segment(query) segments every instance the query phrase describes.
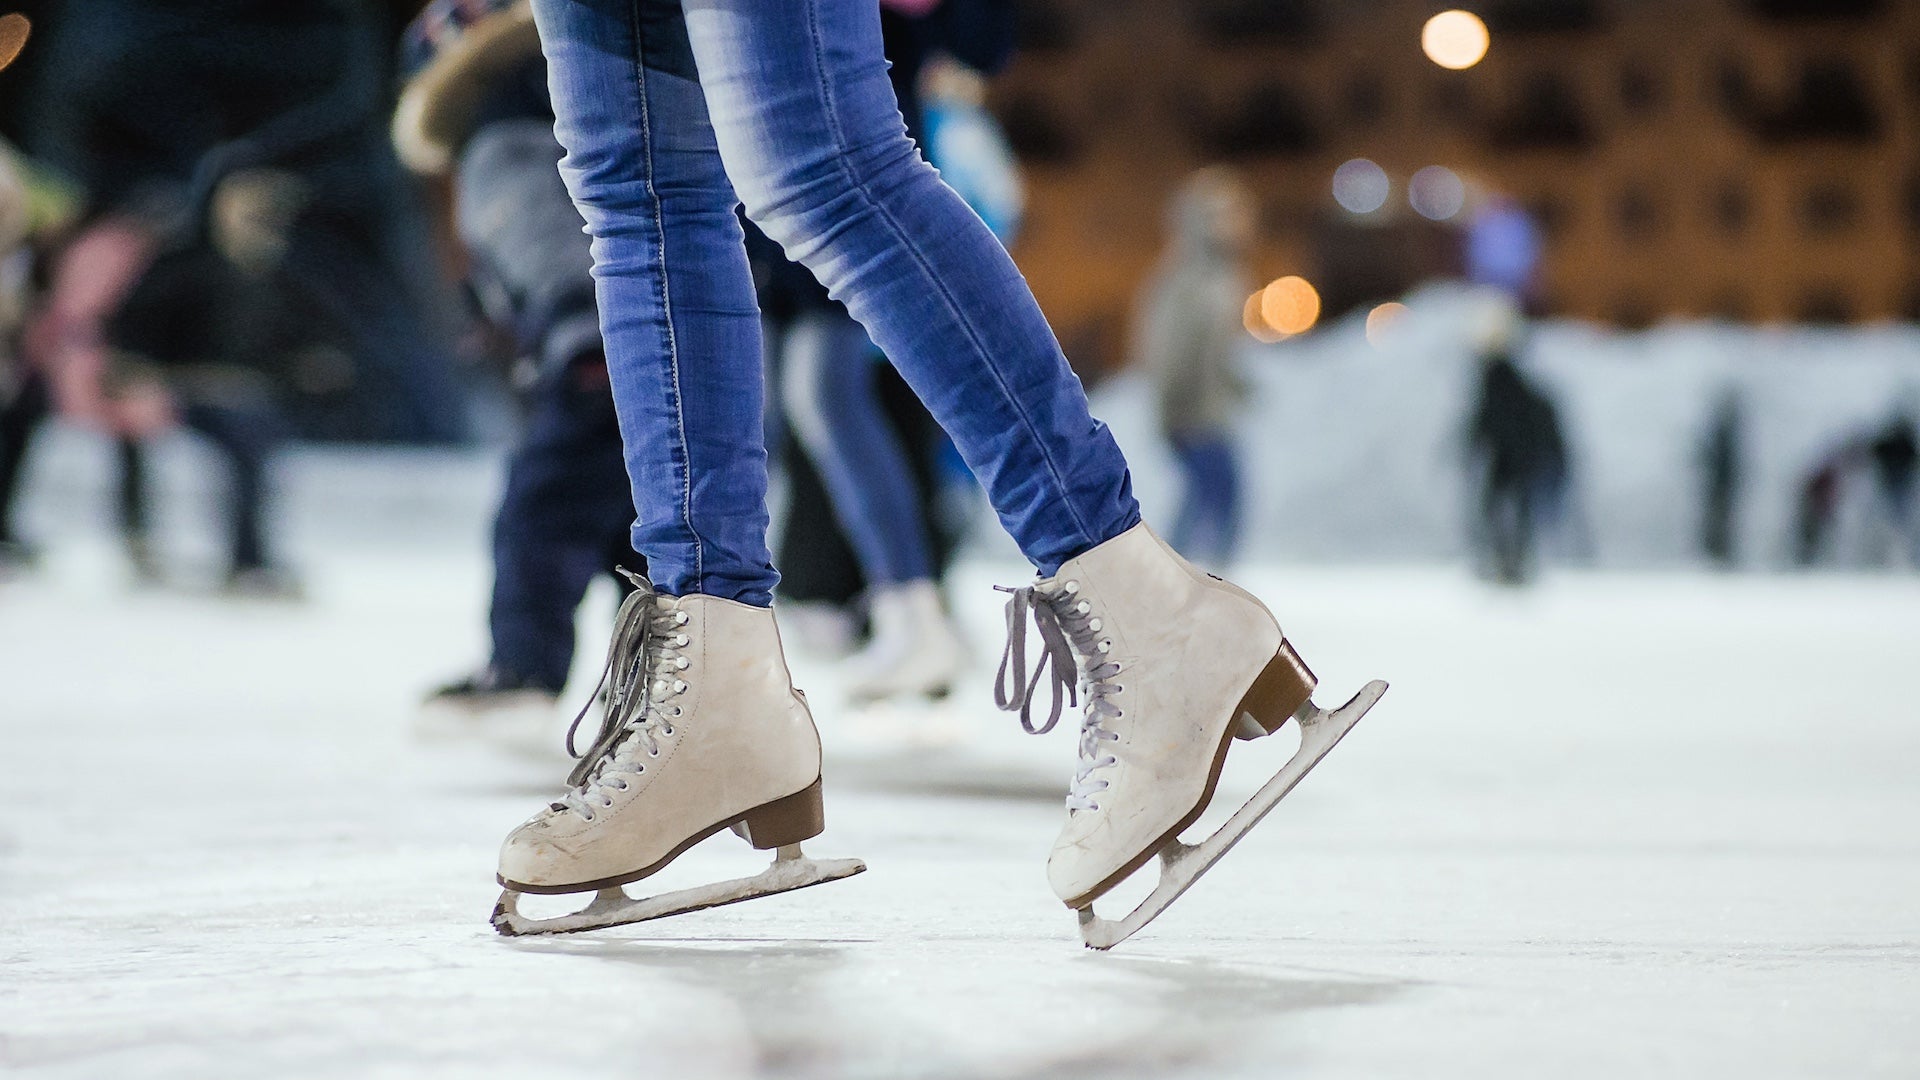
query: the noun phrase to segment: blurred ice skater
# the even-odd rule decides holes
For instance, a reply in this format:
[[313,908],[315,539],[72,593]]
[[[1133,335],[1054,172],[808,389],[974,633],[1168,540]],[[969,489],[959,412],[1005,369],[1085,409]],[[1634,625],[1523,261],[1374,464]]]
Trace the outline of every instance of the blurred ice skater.
[[1841,559],[1842,555],[1833,541],[1842,517],[1841,510],[1848,486],[1863,477],[1872,477],[1872,496],[1863,537],[1856,557],[1865,565],[1920,567],[1920,498],[1916,498],[1916,484],[1920,484],[1920,448],[1912,406],[1903,404],[1879,427],[1853,433],[1825,451],[1809,465],[1798,484],[1793,532],[1793,563],[1802,569]]
[[46,297],[25,335],[30,360],[47,377],[52,402],[65,417],[118,439],[122,455],[122,524],[136,568],[143,578],[159,576],[145,533],[147,488],[141,442],[183,425],[207,439],[229,467],[225,506],[229,531],[226,591],[242,595],[289,599],[302,593],[298,580],[271,556],[264,526],[271,459],[282,437],[277,402],[291,352],[288,333],[294,323],[279,305],[275,277],[286,225],[301,199],[297,180],[266,170],[249,170],[226,178],[213,194],[206,219],[189,212],[164,188],[138,189],[91,217],[57,256]]
[[1252,201],[1241,182],[1226,170],[1210,168],[1191,175],[1172,201],[1169,212],[1170,241],[1139,299],[1133,358],[1152,377],[1160,429],[1178,459],[1184,478],[1183,500],[1168,540],[1184,557],[1218,570],[1237,552],[1242,517],[1241,468],[1232,430],[1249,392],[1235,364],[1246,340],[1241,313],[1251,286],[1246,261],[1254,230]]
[[489,610],[490,656],[484,667],[433,692],[422,725],[433,734],[478,733],[514,746],[551,749],[556,741],[544,722],[569,678],[575,650],[575,612],[593,579],[605,572],[624,593],[629,587],[616,570],[646,571],[628,540],[633,510],[599,328],[588,239],[556,166],[563,152],[554,138],[545,67],[529,7],[513,0],[436,0],[409,25],[402,48],[407,80],[392,131],[403,161],[424,176],[452,176],[457,232],[468,256],[471,291],[487,320],[512,340],[524,427],[507,464],[505,485],[493,526],[494,579]]
[[1898,410],[1867,444],[1867,453],[1873,467],[1879,510],[1878,550],[1871,553],[1877,562],[1920,569],[1920,499],[1916,499],[1916,483],[1920,478],[1920,445],[1916,441],[1916,420],[1910,406]]
[[446,335],[448,293],[435,272],[422,224],[403,187],[383,130],[385,77],[380,17],[361,0],[72,0],[43,28],[30,151],[77,182],[95,211],[163,190],[192,222],[205,219],[217,192],[236,174],[263,169],[298,180],[303,196],[283,238],[274,287],[298,313],[306,342],[328,347],[302,350],[294,374],[301,393],[287,403],[303,432],[326,437],[450,442],[466,433],[465,396],[453,377]]
[[[74,211],[71,195],[0,140],[0,577],[30,568],[37,562],[38,549],[17,531],[13,512],[33,435],[51,408],[46,372],[28,363],[23,342],[28,313],[37,300],[35,285],[42,253],[50,238],[66,224]],[[4,42],[0,42],[0,58],[5,56]]]
[[1701,550],[1710,562],[1722,568],[1732,567],[1737,561],[1736,537],[1741,489],[1744,476],[1744,409],[1737,391],[1729,389],[1723,393],[1713,411],[1700,451],[1702,486]]
[[1475,536],[1482,567],[1500,584],[1522,585],[1533,572],[1537,530],[1542,523],[1560,523],[1569,517],[1570,462],[1557,409],[1544,390],[1523,375],[1516,359],[1520,322],[1512,304],[1502,302],[1489,307],[1480,331],[1480,380],[1468,428],[1470,465],[1480,488]]

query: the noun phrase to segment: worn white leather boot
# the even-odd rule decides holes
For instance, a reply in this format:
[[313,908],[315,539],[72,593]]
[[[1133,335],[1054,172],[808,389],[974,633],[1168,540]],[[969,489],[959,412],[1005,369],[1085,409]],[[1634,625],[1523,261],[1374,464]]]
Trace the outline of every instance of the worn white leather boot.
[[[730,826],[756,848],[778,848],[789,861],[800,862],[798,844],[823,830],[820,741],[804,699],[791,684],[771,610],[701,595],[674,597],[656,594],[643,580],[622,608],[608,665],[614,687],[600,735],[569,778],[571,790],[509,834],[501,850],[497,880],[508,890],[494,924],[505,933],[548,932],[618,924],[635,918],[589,920],[590,925],[546,925],[516,917],[511,894],[603,891],[596,908],[636,903],[618,893],[617,886],[651,875],[699,841]],[[654,898],[647,919],[831,879],[819,877],[787,884],[751,879],[722,885],[751,886],[716,900],[700,889],[700,902],[674,906],[677,897]],[[782,882],[808,875],[776,863]]]
[[872,632],[868,646],[847,661],[846,687],[850,699],[858,703],[910,697],[944,698],[966,665],[966,647],[950,621],[933,581],[923,580],[875,588],[870,601]]
[[[1071,908],[1085,909],[1155,855],[1197,850],[1179,843],[1178,834],[1207,808],[1232,739],[1264,736],[1295,716],[1318,721],[1310,701],[1315,682],[1264,604],[1239,587],[1194,568],[1143,524],[1065,563],[1054,576],[1013,592],[1009,610],[1010,639],[996,690],[1001,708],[1019,709],[1028,731],[1045,732],[1058,720],[1063,699],[1084,696],[1078,767],[1066,802],[1070,813],[1049,857],[1048,876],[1055,893]],[[1024,633],[1029,610],[1042,638],[1043,655],[1030,681],[1026,676]],[[1032,724],[1030,700],[1042,679],[1052,677],[1053,711],[1042,726]],[[1225,839],[1213,859],[1258,820],[1257,814]],[[1303,774],[1325,750],[1288,765]]]

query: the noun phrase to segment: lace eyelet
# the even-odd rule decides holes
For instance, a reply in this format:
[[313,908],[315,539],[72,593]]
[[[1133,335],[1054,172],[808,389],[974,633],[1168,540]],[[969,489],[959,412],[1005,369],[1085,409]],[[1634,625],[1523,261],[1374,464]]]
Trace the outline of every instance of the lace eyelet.
[[690,661],[685,657],[681,657],[676,660],[676,668],[683,671],[690,667]]
[[662,734],[669,737],[675,734],[675,729],[670,724],[664,726]]
[[685,611],[677,611],[674,616],[674,625],[684,625],[689,621],[689,617]]
[[676,635],[675,641],[676,647],[686,647],[690,642],[690,637],[684,633]]
[[656,758],[660,756],[657,748],[653,748],[648,750],[648,756]]
[[674,693],[683,693],[688,689],[688,685],[685,681],[676,680],[673,687]]
[[613,805],[613,800],[608,796],[602,796],[602,805],[610,809]]
[[581,816],[585,822],[592,823],[595,819],[595,815],[588,813],[583,813]]
[[671,715],[678,717],[683,715],[684,710],[680,706],[675,706]]
[[1076,594],[1079,590],[1079,583],[1075,580],[1069,580],[1063,587],[1063,591],[1069,595]]

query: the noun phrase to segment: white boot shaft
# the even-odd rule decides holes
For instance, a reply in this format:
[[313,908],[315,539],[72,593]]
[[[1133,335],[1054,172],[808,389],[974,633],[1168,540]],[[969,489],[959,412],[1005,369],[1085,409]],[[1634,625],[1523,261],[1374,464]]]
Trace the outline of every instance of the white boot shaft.
[[[1048,863],[1050,884],[1070,906],[1083,906],[1121,880],[1204,808],[1243,707],[1262,679],[1282,649],[1282,630],[1264,605],[1242,589],[1195,569],[1142,524],[1064,564],[1056,575],[1031,587],[1030,601],[1051,647],[1034,679],[1078,680],[1084,711],[1076,777],[1068,799],[1069,816]],[[1010,656],[1002,671],[1022,682],[1024,659]],[[1078,670],[1046,670],[1064,660]],[[1060,656],[1070,642],[1072,657]]]
[[923,580],[875,588],[870,601],[872,632],[868,646],[847,662],[847,694],[856,701],[923,695],[945,695],[966,666],[966,646],[946,613],[934,582]]
[[574,771],[574,789],[509,835],[501,852],[499,877],[503,885],[524,892],[570,892],[635,880],[657,869],[699,839],[737,822],[766,834],[751,837],[756,846],[799,842],[808,815],[818,818],[817,784],[821,766],[820,741],[803,697],[792,687],[771,610],[706,596],[668,597],[642,590],[623,607],[615,651],[613,722]]

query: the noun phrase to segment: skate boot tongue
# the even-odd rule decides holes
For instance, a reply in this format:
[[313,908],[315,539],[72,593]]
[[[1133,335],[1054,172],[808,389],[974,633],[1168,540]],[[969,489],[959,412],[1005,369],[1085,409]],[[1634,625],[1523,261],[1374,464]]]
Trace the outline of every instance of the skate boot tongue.
[[[646,771],[636,760],[641,756],[658,756],[656,733],[672,735],[674,719],[682,710],[670,701],[689,689],[683,675],[690,663],[681,651],[689,644],[688,615],[660,597],[646,578],[628,573],[636,588],[619,609],[606,661],[592,695],[573,720],[566,736],[566,750],[578,761],[567,780],[574,789],[552,806],[557,810],[572,809],[591,821],[600,783],[609,782],[618,789],[627,782],[609,774]],[[601,726],[591,746],[582,754],[574,745],[579,725],[605,689],[607,696]]]
[[[1042,735],[1055,727],[1065,706],[1080,705],[1080,689],[1085,688],[1085,699],[1079,750],[1080,764],[1067,800],[1068,809],[1098,809],[1092,794],[1107,787],[1107,781],[1091,777],[1092,772],[1116,764],[1114,756],[1101,754],[1101,742],[1119,740],[1119,735],[1103,727],[1103,720],[1124,715],[1115,697],[1123,688],[1116,680],[1122,670],[1120,662],[1108,658],[1113,641],[1103,635],[1104,621],[1081,594],[1076,580],[1057,585],[1048,582],[1017,588],[995,587],[1011,594],[1006,608],[1008,639],[996,677],[995,702],[1002,711],[1018,711],[1024,731]],[[1032,721],[1032,700],[1043,678],[1049,682],[1052,700],[1047,721],[1036,728]],[[1030,679],[1026,673],[1026,625],[1030,618],[1041,638],[1042,653]]]

